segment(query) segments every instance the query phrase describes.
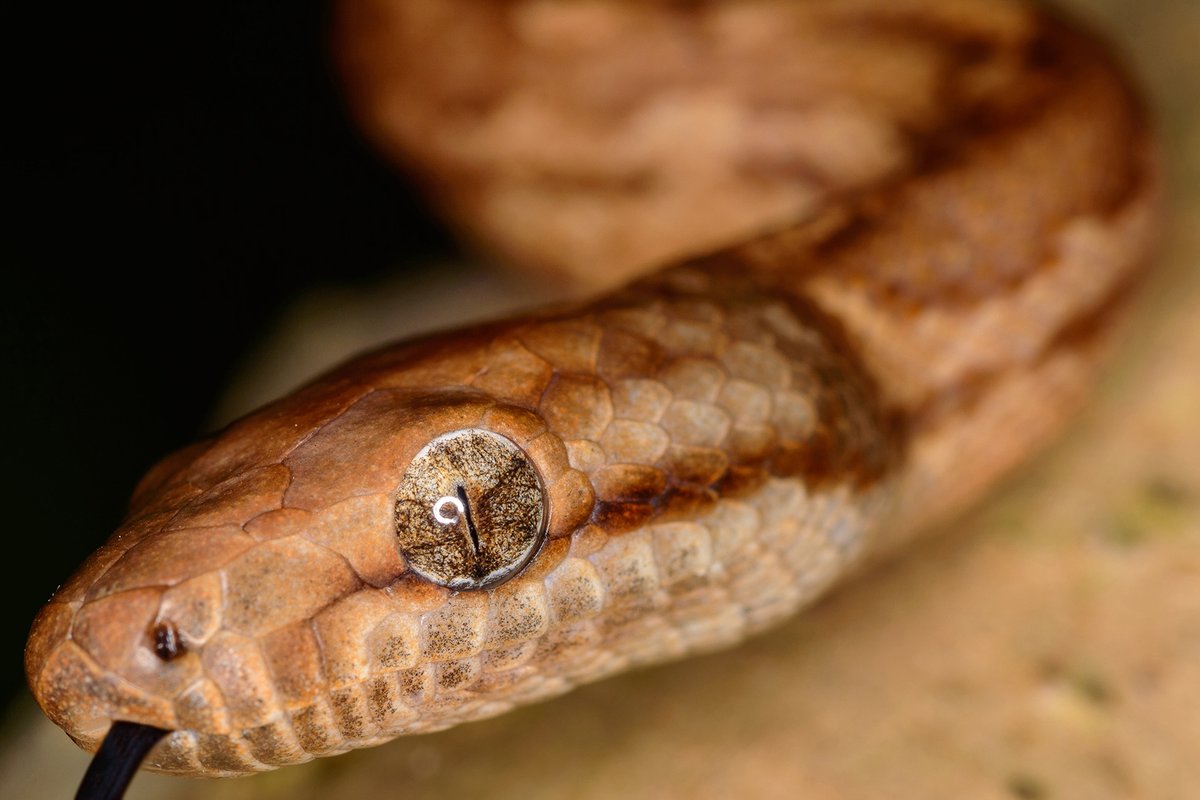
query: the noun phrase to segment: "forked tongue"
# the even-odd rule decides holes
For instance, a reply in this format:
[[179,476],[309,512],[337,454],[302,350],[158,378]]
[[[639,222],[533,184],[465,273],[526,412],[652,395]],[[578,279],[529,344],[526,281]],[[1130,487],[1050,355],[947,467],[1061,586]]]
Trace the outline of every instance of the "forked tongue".
[[170,731],[143,724],[124,721],[115,721],[89,765],[76,794],[76,800],[120,800],[145,756]]

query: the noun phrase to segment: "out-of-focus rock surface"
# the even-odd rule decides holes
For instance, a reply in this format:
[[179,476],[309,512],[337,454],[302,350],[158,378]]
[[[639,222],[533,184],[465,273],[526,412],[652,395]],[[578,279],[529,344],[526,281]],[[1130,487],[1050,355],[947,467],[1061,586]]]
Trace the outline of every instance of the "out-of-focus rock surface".
[[[140,775],[128,797],[267,800],[271,798],[654,798],[763,797],[852,800],[956,797],[1034,800],[1133,798],[1183,800],[1200,796],[1200,512],[1200,116],[1200,6],[1192,0],[1074,0],[1069,4],[1115,38],[1151,90],[1168,141],[1174,210],[1165,255],[1096,402],[1056,447],[979,509],[898,559],[861,577],[809,612],[737,649],[619,677],[496,719],[252,778],[209,782]],[[0,756],[0,798],[70,797],[88,759],[26,701],[9,711]],[[378,303],[341,324],[314,299],[299,333],[285,334],[260,359],[274,368],[269,395],[313,369],[298,363],[284,369],[275,353],[301,348],[321,364],[362,343],[403,332],[404,311],[385,314]],[[447,282],[445,307],[493,314],[518,301],[519,287],[477,276]],[[453,301],[476,280],[498,304],[491,309]],[[428,308],[439,290],[436,281],[419,286],[417,305]],[[317,340],[337,342],[334,352],[315,353]],[[387,290],[365,293],[390,303]],[[262,396],[245,389],[240,403]]]

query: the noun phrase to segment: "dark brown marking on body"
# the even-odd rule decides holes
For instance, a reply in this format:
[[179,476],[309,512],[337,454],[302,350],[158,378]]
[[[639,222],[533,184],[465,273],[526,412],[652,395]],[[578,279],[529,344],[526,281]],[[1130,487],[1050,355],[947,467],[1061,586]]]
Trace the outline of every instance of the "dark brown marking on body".
[[[816,380],[809,398],[817,415],[812,432],[801,440],[775,439],[764,454],[740,460],[727,449],[675,446],[656,464],[660,469],[637,465],[610,465],[593,476],[599,500],[590,520],[612,534],[632,531],[654,520],[677,519],[700,513],[720,496],[743,495],[759,487],[769,476],[801,479],[811,490],[841,484],[865,491],[887,476],[903,456],[908,435],[902,417],[880,406],[881,392],[860,361],[859,353],[841,323],[783,283],[764,289],[762,274],[750,275],[739,258],[719,255],[691,261],[685,267],[648,277],[601,304],[600,311],[631,311],[647,306],[672,315],[675,307],[702,297],[732,316],[750,310],[760,324],[771,330],[770,309],[787,314],[791,333],[774,336],[774,348],[790,364],[809,370]],[[639,341],[644,352],[662,351],[654,340],[624,332]],[[600,363],[608,356],[602,343]],[[641,375],[655,379],[657,371]]]
[[[1135,297],[1144,270],[1132,270],[1096,303],[1080,311],[1065,321],[1030,362],[1031,366],[1036,367],[1055,355],[1072,351],[1084,352],[1100,344],[1103,339],[1113,333],[1114,319],[1125,313]],[[942,426],[950,418],[970,413],[981,401],[993,393],[995,385],[1011,375],[1016,366],[1009,365],[1001,369],[983,372],[977,371],[969,373],[953,384],[923,401],[908,412],[908,427],[913,435],[919,435]]]
[[[1020,56],[1021,70],[1009,81],[1017,91],[996,91],[979,98],[956,98],[952,87],[944,90],[948,113],[935,129],[912,132],[913,167],[861,195],[847,197],[846,210],[840,218],[778,230],[728,252],[733,260],[774,280],[798,282],[818,274],[837,274],[839,282],[859,286],[882,311],[902,318],[935,308],[970,308],[994,297],[999,290],[1018,288],[1051,264],[1054,227],[1081,213],[1109,216],[1128,206],[1147,184],[1146,165],[1129,155],[1146,136],[1142,104],[1113,70],[1102,46],[1069,31],[1053,17],[1043,16],[1029,40],[999,51]],[[1002,259],[996,247],[975,246],[967,268],[932,269],[926,263],[915,280],[916,256],[911,248],[932,238],[949,241],[969,236],[1027,242]],[[1080,156],[1060,157],[1066,134],[1099,115],[1111,133],[1091,143],[1098,149],[1093,163]],[[953,212],[969,219],[972,207],[1001,199],[995,229],[968,227],[953,218]],[[896,24],[912,27],[897,32],[959,43],[954,32],[900,15]],[[1072,174],[1042,181],[1060,194],[1028,194],[1027,188],[1038,174],[1046,176],[1065,170]],[[812,242],[796,244],[796,231],[813,230]],[[984,167],[991,162],[1021,165],[994,172]],[[790,241],[790,247],[770,247],[774,239]],[[1044,127],[1042,135],[1031,137],[1029,128]],[[1032,137],[1041,149],[1025,150]],[[909,215],[896,215],[895,208],[910,209]],[[941,182],[936,199],[929,192]],[[974,59],[982,52],[969,45]]]
[[611,534],[626,533],[637,529],[646,524],[656,515],[657,509],[652,503],[646,502],[596,502],[591,518],[592,522]]

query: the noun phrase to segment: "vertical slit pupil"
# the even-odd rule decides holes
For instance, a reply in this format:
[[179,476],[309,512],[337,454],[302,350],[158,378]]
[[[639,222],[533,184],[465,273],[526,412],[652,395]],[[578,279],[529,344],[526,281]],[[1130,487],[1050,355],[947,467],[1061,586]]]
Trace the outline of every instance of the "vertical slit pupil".
[[459,500],[463,507],[463,511],[465,520],[472,543],[473,549],[477,559],[476,570],[478,573],[480,566],[478,563],[478,559],[480,548],[480,543],[479,536],[472,513],[470,503],[466,493],[465,486],[461,483],[456,484],[456,493]]

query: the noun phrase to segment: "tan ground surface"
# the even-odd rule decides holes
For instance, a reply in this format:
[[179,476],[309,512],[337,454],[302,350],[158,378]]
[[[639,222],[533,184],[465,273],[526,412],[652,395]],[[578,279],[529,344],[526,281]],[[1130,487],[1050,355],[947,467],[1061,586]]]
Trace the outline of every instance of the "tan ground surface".
[[[1123,45],[1153,91],[1167,133],[1175,198],[1174,220],[1165,256],[1120,357],[1096,403],[1062,443],[976,512],[896,561],[845,587],[814,610],[737,650],[627,675],[497,719],[249,779],[208,783],[141,775],[129,798],[490,798],[629,798],[802,797],[806,800],[888,798],[1016,798],[1022,800],[1200,797],[1200,302],[1200,87],[1200,4],[1193,0],[1073,0]],[[0,798],[70,797],[87,760],[25,701],[9,712],[0,764]],[[347,343],[361,332],[308,324]]]

